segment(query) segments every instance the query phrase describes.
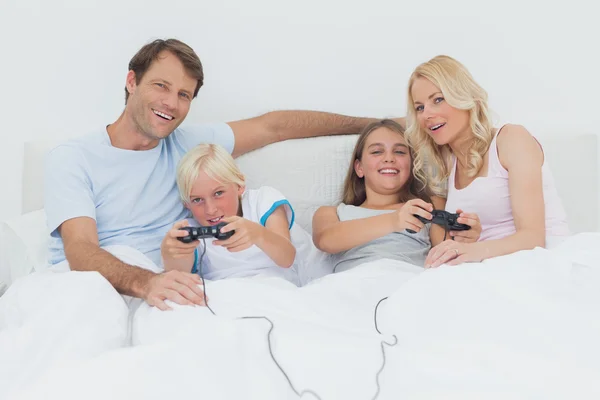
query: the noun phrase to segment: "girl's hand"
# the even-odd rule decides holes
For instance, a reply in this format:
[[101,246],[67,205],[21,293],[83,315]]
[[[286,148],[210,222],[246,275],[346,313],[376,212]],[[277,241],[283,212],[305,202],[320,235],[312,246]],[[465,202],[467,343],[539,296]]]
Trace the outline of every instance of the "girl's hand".
[[393,219],[394,231],[399,232],[409,229],[415,232],[419,232],[425,224],[415,217],[416,214],[428,220],[431,220],[432,216],[430,212],[433,211],[433,205],[420,199],[413,199],[408,201],[397,211],[390,214]]

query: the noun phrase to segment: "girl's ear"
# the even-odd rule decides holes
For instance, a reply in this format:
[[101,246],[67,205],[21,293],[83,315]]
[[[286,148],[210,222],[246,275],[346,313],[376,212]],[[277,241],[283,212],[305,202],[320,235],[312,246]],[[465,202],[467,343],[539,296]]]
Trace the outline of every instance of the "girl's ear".
[[359,178],[363,178],[364,176],[364,172],[362,168],[361,163],[359,160],[355,160],[354,164],[354,168],[355,172]]

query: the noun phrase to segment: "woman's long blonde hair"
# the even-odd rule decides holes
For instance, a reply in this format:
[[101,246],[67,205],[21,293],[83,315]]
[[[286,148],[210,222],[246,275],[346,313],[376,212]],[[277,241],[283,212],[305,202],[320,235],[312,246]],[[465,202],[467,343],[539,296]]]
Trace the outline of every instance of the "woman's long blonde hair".
[[475,176],[482,166],[484,155],[488,150],[493,138],[493,126],[487,102],[487,93],[473,78],[464,65],[449,56],[440,55],[418,66],[410,77],[408,88],[408,101],[406,139],[415,150],[414,167],[414,174],[421,181],[426,182],[431,193],[445,198],[448,190],[446,185],[452,163],[452,153],[449,145],[437,145],[428,133],[418,125],[414,102],[411,92],[414,82],[419,78],[426,78],[439,88],[446,102],[452,107],[463,110],[468,110],[470,115],[470,125],[473,135],[467,154],[467,174],[471,177]]

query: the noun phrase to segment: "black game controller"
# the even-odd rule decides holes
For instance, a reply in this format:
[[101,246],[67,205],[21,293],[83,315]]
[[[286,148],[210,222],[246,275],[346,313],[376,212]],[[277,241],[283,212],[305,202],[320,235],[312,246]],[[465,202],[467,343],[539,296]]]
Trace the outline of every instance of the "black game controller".
[[[450,213],[444,210],[434,210],[430,213],[432,214],[432,219],[430,220],[418,215],[413,215],[418,219],[425,224],[429,223],[433,223],[444,227],[448,230],[453,231],[460,231],[467,230],[471,229],[471,226],[464,224],[458,223],[457,219],[460,215],[455,213]],[[410,229],[405,229],[410,233],[417,233]]]
[[188,235],[183,237],[176,238],[184,243],[190,243],[197,239],[208,238],[213,237],[219,240],[224,240],[230,238],[235,232],[234,230],[227,232],[221,232],[221,228],[227,224],[223,222],[213,226],[187,227],[183,227],[179,230],[184,230],[188,232]]

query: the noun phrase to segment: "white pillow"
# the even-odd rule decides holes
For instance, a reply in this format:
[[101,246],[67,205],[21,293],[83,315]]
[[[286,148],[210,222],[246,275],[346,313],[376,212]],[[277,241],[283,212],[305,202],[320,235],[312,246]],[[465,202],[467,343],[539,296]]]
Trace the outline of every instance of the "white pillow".
[[21,277],[29,274],[35,269],[39,269],[47,265],[49,233],[47,230],[45,210],[39,210],[27,213],[3,222],[0,226],[0,280],[9,285],[17,279]]
[[341,199],[343,183],[351,162],[350,158],[359,135],[339,135],[289,140],[275,143],[246,154],[236,159],[237,164],[245,175],[247,187],[255,189],[265,185],[272,186],[283,194],[290,202],[295,211],[296,223],[312,235],[312,217],[316,210],[322,205],[337,205]]

